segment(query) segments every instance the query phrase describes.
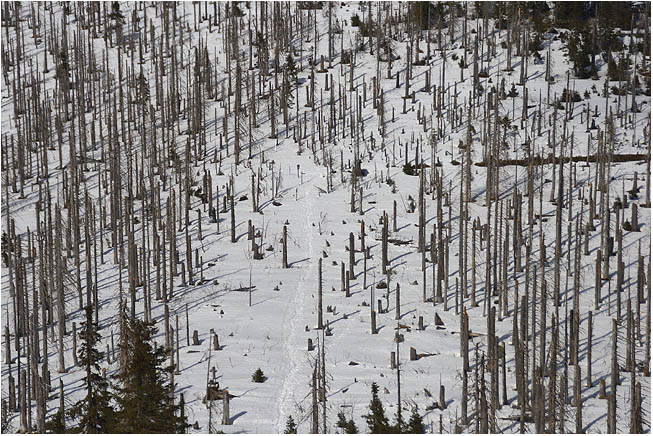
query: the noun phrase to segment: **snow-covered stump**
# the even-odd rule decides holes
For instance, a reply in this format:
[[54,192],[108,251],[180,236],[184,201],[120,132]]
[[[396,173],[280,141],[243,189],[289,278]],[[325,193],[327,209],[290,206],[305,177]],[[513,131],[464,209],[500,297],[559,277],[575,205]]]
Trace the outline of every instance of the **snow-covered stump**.
[[197,346],[200,345],[199,341],[198,332],[199,331],[195,330],[193,332],[193,337],[192,344],[193,346]]
[[230,413],[229,406],[230,399],[229,398],[229,394],[228,390],[223,390],[223,415],[222,424],[225,425],[231,425]]
[[370,309],[370,322],[371,334],[377,334],[376,321],[376,313],[374,309],[374,286],[370,286],[370,304],[369,302]]
[[639,232],[638,211],[638,207],[637,205],[634,201],[631,205],[631,231],[634,232]]
[[8,378],[9,380],[9,390],[8,394],[9,398],[8,405],[10,411],[15,412],[17,411],[16,392],[15,378],[11,375],[10,374]]
[[441,410],[445,410],[447,407],[447,406],[445,398],[445,387],[444,385],[440,385],[439,396],[439,402],[440,408]]
[[606,399],[606,383],[604,378],[601,378],[600,380],[599,393],[598,398],[601,399]]
[[396,307],[395,320],[397,320],[401,319],[401,312],[400,308],[401,304],[400,301],[400,286],[398,282],[396,285]]
[[213,345],[213,350],[215,351],[219,351],[220,349],[218,334],[217,333],[213,333],[212,339]]
[[410,347],[410,353],[409,357],[411,361],[419,360],[417,355],[416,350],[414,347]]

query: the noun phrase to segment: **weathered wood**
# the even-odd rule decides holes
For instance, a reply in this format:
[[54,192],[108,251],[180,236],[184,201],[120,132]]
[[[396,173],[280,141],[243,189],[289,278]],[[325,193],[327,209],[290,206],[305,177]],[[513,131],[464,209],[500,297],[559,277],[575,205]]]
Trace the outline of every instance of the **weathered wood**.
[[282,268],[286,269],[287,268],[288,268],[287,245],[287,228],[284,224],[283,228],[282,245]]
[[193,332],[193,341],[192,345],[195,346],[196,346],[200,345],[199,340],[198,332],[199,331],[195,330]]
[[223,400],[223,415],[222,424],[225,425],[231,425],[230,412],[229,405],[230,407],[230,396],[228,391],[224,389],[224,394],[222,398]]
[[73,362],[75,366],[79,366],[77,355],[77,335],[76,324],[77,323],[73,322],[72,334],[73,344]]
[[318,258],[318,300],[317,305],[318,303],[317,312],[318,312],[317,329],[324,329],[323,320],[323,316],[322,303],[323,299],[322,292],[322,258]]
[[351,231],[349,234],[349,272],[350,278],[355,278],[354,268],[355,260],[354,234]]
[[400,286],[397,282],[395,291],[396,295],[396,307],[395,320],[400,320],[401,318],[401,311],[400,306],[401,308],[400,295]]
[[587,362],[587,380],[586,387],[593,387],[592,374],[592,336],[593,328],[592,315],[592,311],[588,311],[587,342],[587,354],[586,358]]
[[576,429],[575,433],[579,434],[584,433],[583,429],[582,416],[582,403],[581,380],[581,376],[580,365],[576,364],[574,367],[574,400],[576,407]]

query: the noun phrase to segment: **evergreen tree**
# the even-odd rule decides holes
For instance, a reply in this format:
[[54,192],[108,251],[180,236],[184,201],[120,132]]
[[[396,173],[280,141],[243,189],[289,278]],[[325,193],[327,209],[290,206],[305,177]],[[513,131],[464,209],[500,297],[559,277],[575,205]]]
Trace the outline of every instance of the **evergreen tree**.
[[121,11],[120,8],[120,2],[116,1],[112,1],[112,10],[109,16],[111,18],[110,19],[114,20],[120,24],[124,24],[124,16]]
[[371,433],[391,433],[393,429],[388,420],[383,405],[378,396],[378,386],[376,383],[372,383],[371,389],[372,397],[369,407],[369,413],[362,416],[365,418]]
[[113,25],[111,26],[115,31],[118,44],[123,44],[123,27],[125,20],[124,16],[120,10],[120,3],[117,1],[112,1],[112,10],[109,16],[109,18],[113,21]]
[[402,433],[405,428],[405,424],[406,424],[403,418],[397,413],[395,415],[395,421],[393,425],[391,425],[387,432],[388,433],[398,434]]
[[344,428],[346,434],[357,434],[359,433],[358,429],[356,425],[352,419],[350,419],[346,424]]
[[607,52],[608,62],[608,70],[607,72],[609,80],[614,81],[620,80],[619,79],[619,73],[617,65],[611,52],[609,51]]
[[592,44],[592,35],[585,29],[577,31],[571,31],[566,34],[566,47],[568,51],[569,60],[573,62],[573,67],[575,76],[582,79],[586,79],[592,76],[595,72],[589,56],[593,53]]
[[126,330],[126,370],[115,377],[117,382],[114,387],[117,406],[114,431],[118,433],[176,433],[183,432],[188,426],[186,416],[177,416],[179,405],[174,405],[174,386],[167,381],[168,374],[172,372],[173,367],[163,367],[166,356],[163,346],[153,348],[152,339],[157,330],[152,323],[147,323],[135,318],[130,320]]
[[288,75],[292,82],[293,87],[296,84],[297,80],[297,69],[294,58],[293,57],[291,53],[288,53],[286,59],[286,68],[288,72]]
[[[66,433],[65,422],[64,416],[61,412],[61,410],[57,410],[50,420],[46,422],[45,429],[46,433],[52,433],[59,434]],[[8,432],[3,429],[3,434]]]
[[592,11],[589,6],[589,2],[571,1],[558,1],[554,3],[554,22],[555,26],[570,29],[578,29],[584,26],[587,19],[591,17]]
[[631,18],[633,11],[633,2],[627,1],[620,1],[616,2],[592,2],[592,7],[596,9],[596,15],[600,27],[619,28],[623,30],[630,30],[631,24]]
[[264,374],[262,370],[259,368],[253,373],[252,377],[252,381],[256,383],[264,383],[267,378]]
[[[80,364],[86,368],[86,374],[83,380],[86,391],[86,396],[74,404],[69,413],[70,417],[78,423],[71,428],[71,432],[88,433],[111,433],[112,429],[114,410],[110,404],[111,396],[108,390],[109,385],[106,379],[102,376],[99,364],[105,356],[98,348],[99,342],[101,337],[92,319],[93,307],[88,305],[85,309],[86,313],[86,320],[82,325],[81,337],[82,341],[78,355]],[[62,420],[62,416],[57,419]]]
[[286,430],[285,428],[284,434],[296,434],[297,432],[297,427],[292,416],[293,415],[289,415],[286,424]]
[[336,424],[337,427],[343,429],[346,425],[347,421],[343,412],[342,411],[337,414],[338,420]]
[[3,434],[9,433],[13,433],[13,430],[11,428],[9,418],[9,412],[8,407],[7,400],[2,400],[1,408],[0,429]]
[[425,434],[425,428],[422,420],[422,416],[418,413],[417,407],[413,407],[411,415],[408,423],[403,432],[413,434]]
[[347,420],[343,412],[339,412],[337,416],[338,416],[338,420],[336,426],[341,429],[344,434],[358,434],[358,429],[353,420],[351,419]]

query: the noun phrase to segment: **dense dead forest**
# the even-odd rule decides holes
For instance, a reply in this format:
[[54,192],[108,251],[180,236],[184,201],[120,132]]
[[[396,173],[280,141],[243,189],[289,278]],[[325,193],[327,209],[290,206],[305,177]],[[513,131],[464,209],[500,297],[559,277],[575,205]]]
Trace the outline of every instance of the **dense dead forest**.
[[313,433],[651,433],[651,219],[650,2],[251,2],[2,2],[2,67],[2,432]]

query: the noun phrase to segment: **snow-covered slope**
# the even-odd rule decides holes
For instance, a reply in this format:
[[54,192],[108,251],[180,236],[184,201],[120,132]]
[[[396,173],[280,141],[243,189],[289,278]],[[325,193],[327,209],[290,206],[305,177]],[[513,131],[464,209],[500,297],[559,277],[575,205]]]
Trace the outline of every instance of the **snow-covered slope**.
[[[602,64],[597,79],[575,80],[559,34],[543,34],[543,56],[550,52],[551,84],[546,85],[546,63],[527,58],[528,118],[522,121],[524,86],[520,86],[520,57],[512,53],[512,72],[506,70],[505,30],[495,30],[491,19],[480,69],[489,74],[479,79],[483,90],[515,87],[518,95],[499,100],[498,119],[507,125],[483,135],[489,119],[495,129],[495,110],[487,105],[486,94],[473,98],[473,38],[484,39],[483,24],[469,9],[467,54],[463,45],[463,18],[456,18],[453,38],[445,27],[440,52],[437,31],[431,31],[430,60],[413,66],[408,99],[404,99],[409,35],[404,29],[391,37],[395,58],[389,79],[386,62],[380,61],[378,85],[384,96],[385,136],[372,97],[378,63],[359,27],[350,26],[354,13],[366,21],[371,6],[371,16],[404,16],[407,4],[333,3],[333,23],[343,31],[334,35],[332,68],[316,60],[314,110],[307,101],[313,55],[328,57],[329,7],[307,11],[291,3],[292,42],[299,86],[286,125],[277,106],[277,139],[270,138],[269,97],[258,99],[252,159],[248,159],[249,130],[244,120],[240,166],[234,166],[234,114],[229,110],[227,138],[220,138],[227,105],[235,102],[203,96],[206,149],[196,154],[191,138],[191,175],[199,188],[206,170],[212,176],[214,200],[220,205],[220,225],[209,222],[208,205],[191,194],[189,234],[193,251],[201,260],[203,281],[184,285],[178,275],[169,305],[172,326],[179,317],[179,371],[176,395],[183,394],[189,422],[200,424],[190,432],[209,432],[209,411],[203,401],[209,369],[214,366],[217,382],[231,393],[231,426],[221,425],[221,406],[212,411],[214,431],[254,433],[283,432],[290,414],[304,433],[311,427],[311,379],[320,343],[324,341],[327,388],[327,429],[333,433],[339,410],[364,430],[371,383],[376,382],[389,417],[397,412],[397,376],[389,361],[398,327],[405,340],[399,344],[402,407],[406,416],[415,404],[431,432],[452,432],[461,413],[462,375],[459,309],[468,311],[471,331],[468,415],[474,414],[474,349],[487,354],[486,253],[475,244],[477,308],[467,298],[457,307],[460,201],[464,154],[459,145],[472,131],[469,254],[473,220],[487,223],[486,172],[484,149],[496,134],[502,135],[498,159],[525,159],[529,143],[534,156],[560,155],[566,114],[562,105],[555,116],[553,102],[569,84],[582,98],[571,105],[564,155],[585,156],[597,153],[598,129],[588,129],[585,108],[591,108],[591,122],[606,131],[606,103],[615,118],[616,154],[643,154],[649,158],[611,164],[609,190],[610,205],[633,185],[633,174],[638,172],[640,232],[623,232],[623,260],[626,267],[623,298],[635,301],[638,249],[650,266],[650,209],[644,208],[647,168],[650,159],[650,96],[636,95],[637,112],[619,116],[631,107],[632,95],[603,97],[607,66]],[[610,262],[611,278],[602,284],[602,300],[595,311],[594,291],[596,255],[602,241],[599,219],[589,241],[589,255],[580,255],[580,363],[583,380],[583,427],[586,432],[606,432],[607,400],[599,398],[600,378],[609,383],[616,282],[616,256]],[[102,78],[97,84],[97,105],[84,116],[89,130],[94,116],[105,117],[112,99],[120,98],[117,49],[79,23],[80,5],[64,18],[61,4],[22,6],[20,14],[27,60],[20,74],[39,69],[41,93],[55,94],[55,68],[48,54],[49,72],[45,73],[43,39],[37,44],[29,28],[33,11],[39,11],[42,36],[54,25],[67,32],[70,45],[80,34],[93,48],[101,77],[110,72],[114,78],[110,88]],[[225,53],[226,4],[218,4],[222,14],[218,27],[193,12],[193,2],[176,4],[177,17],[185,26],[171,42],[182,56],[178,79],[182,110],[188,103],[194,82],[188,83],[186,69],[194,70],[194,48],[204,44],[219,85],[215,96],[236,85],[227,81],[227,71],[237,69]],[[426,164],[425,216],[428,248],[438,221],[436,191],[430,184],[432,169],[439,170],[443,181],[443,223],[450,233],[446,304],[423,301],[423,276],[428,298],[435,292],[429,252],[424,277],[418,244],[418,211],[409,205],[418,201],[419,179],[402,171],[406,159],[414,164],[416,153]],[[550,203],[554,165],[535,166],[534,212],[541,220],[535,220],[530,262],[539,282],[543,271],[548,284],[548,315],[552,315],[556,221],[555,204]],[[572,171],[574,205],[563,209],[560,333],[563,345],[567,310],[573,307],[575,224],[580,211],[586,223],[590,183],[595,183],[597,164],[577,162]],[[497,412],[497,431],[518,432],[515,360],[512,338],[515,282],[524,296],[526,273],[516,271],[510,242],[506,317],[496,321],[496,334],[506,348],[508,403]],[[119,289],[128,297],[127,267],[119,275],[108,227],[103,230],[104,262],[97,261],[99,318],[104,348],[118,332]],[[23,197],[9,186],[7,204],[3,188],[3,232],[8,213],[27,250],[27,231],[37,229],[36,203],[46,181],[33,177],[26,180]],[[83,368],[72,366],[72,337],[65,336],[66,374],[57,373],[57,340],[50,335],[49,356],[52,389],[48,403],[49,416],[59,408],[58,380],[62,380],[67,405],[82,397]],[[107,132],[94,125],[96,141],[87,150],[88,168],[81,183],[93,204],[109,204],[103,189],[109,168]],[[239,3],[242,82],[255,78],[258,96],[282,81],[283,67],[274,72],[271,40],[270,74],[262,85],[256,56],[249,71],[248,20],[260,23],[259,5]],[[516,188],[523,196],[522,243],[528,243],[527,166],[509,165],[500,167],[499,199],[493,203],[491,227],[501,202],[504,216],[498,224],[505,232],[509,206]],[[120,50],[125,68],[141,71],[149,84],[158,150],[163,150],[163,109],[156,106],[156,62],[163,62],[170,72],[172,58],[153,54],[151,46],[146,52]],[[68,171],[71,134],[79,127],[64,123],[60,168],[58,142],[47,153],[51,200],[62,205],[64,173]],[[2,82],[2,153],[9,156],[26,115],[15,117],[12,83],[16,70],[2,62],[10,77]],[[142,34],[145,9],[158,49],[165,27],[161,4],[120,3],[127,29],[135,16]],[[177,216],[184,217],[179,200],[184,172],[163,164],[169,179],[165,190],[159,173],[145,177],[145,196],[157,191],[163,206],[175,188]],[[131,154],[141,171],[147,171],[150,150],[143,156],[142,132],[128,124],[132,145],[122,144],[124,202],[126,196],[127,154]],[[629,431],[630,373],[624,372],[617,393],[617,431]],[[351,174],[357,146],[362,160],[363,213],[350,212]],[[387,278],[381,272],[382,213],[390,214],[390,238],[407,244],[389,243],[390,289],[376,287]],[[71,281],[67,293],[68,332],[83,320],[74,283],[74,259],[70,258]],[[181,162],[185,162],[189,117],[185,115],[168,132]],[[2,265],[2,325],[13,323],[9,267]],[[355,235],[355,262],[350,298],[341,290],[341,262],[349,269],[349,233]],[[134,200],[135,236],[140,248],[144,233],[151,237],[151,216],[145,219],[142,199]],[[573,368],[560,359],[558,373],[569,377],[566,431],[574,430]],[[229,208],[221,210],[230,176],[235,186],[236,243],[230,241]],[[317,328],[318,261],[322,258],[324,319],[332,334],[325,337]],[[593,311],[592,386],[586,388],[588,311]],[[650,377],[636,373],[641,383],[646,432],[650,432]],[[370,334],[370,288],[387,311],[377,314],[377,335]],[[645,358],[647,303],[642,304],[637,360]],[[159,328],[158,343],[163,343],[164,302],[152,300],[152,315]],[[262,248],[263,260],[254,260],[247,229],[250,219]],[[12,366],[2,363],[2,394],[7,397],[9,375],[18,376],[14,349]],[[253,212],[251,179],[261,171],[259,212]],[[353,81],[349,66],[340,63],[343,52],[357,46]],[[186,262],[185,229],[176,226],[180,265]],[[288,229],[288,269],[282,269],[282,226]],[[360,243],[361,223],[370,252],[365,275]],[[6,47],[15,47],[16,29],[12,25],[2,32]],[[337,132],[332,139],[328,133],[333,89]],[[531,355],[529,364],[549,365],[550,322],[548,318],[546,363]],[[137,287],[137,316],[144,315],[144,287]],[[401,287],[400,320],[395,320],[395,284]],[[445,388],[446,409],[433,408],[442,384]],[[264,383],[253,383],[250,376],[260,367],[268,378]],[[625,326],[619,344],[619,364],[625,365]],[[86,282],[87,254],[82,243],[82,287]],[[426,31],[418,45],[421,61],[427,56]],[[354,130],[351,107],[361,111],[362,122]],[[160,87],[167,96],[174,76],[168,73]],[[211,329],[218,334],[221,350],[212,350]],[[332,156],[331,190],[324,158]],[[3,165],[3,184],[17,176]],[[397,232],[392,231],[393,202],[397,204]],[[156,287],[156,269],[151,262],[149,284]],[[244,115],[250,112],[248,93],[243,90]],[[11,425],[17,430],[19,413],[10,413]],[[546,250],[546,260],[541,264],[540,233]],[[564,167],[566,198],[571,169]],[[198,330],[200,345],[192,345],[192,331]],[[472,263],[469,259],[467,276],[471,293]],[[148,124],[145,140],[149,147],[153,133]],[[411,346],[422,357],[409,361]],[[436,104],[440,97],[444,113],[439,119]],[[27,269],[29,292],[32,287],[31,265]],[[280,63],[285,66],[287,51],[279,52]],[[495,42],[495,51],[487,53],[488,40]],[[104,362],[108,375],[118,367]],[[186,309],[191,337],[187,346]],[[465,57],[469,65],[461,71],[459,61]],[[473,418],[463,431],[474,432]],[[445,327],[435,327],[436,312]],[[197,210],[201,210],[201,241]],[[426,329],[417,329],[420,316]],[[308,339],[317,346],[308,352]],[[346,99],[347,113],[339,112]],[[539,348],[539,328],[534,343]]]

